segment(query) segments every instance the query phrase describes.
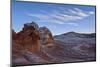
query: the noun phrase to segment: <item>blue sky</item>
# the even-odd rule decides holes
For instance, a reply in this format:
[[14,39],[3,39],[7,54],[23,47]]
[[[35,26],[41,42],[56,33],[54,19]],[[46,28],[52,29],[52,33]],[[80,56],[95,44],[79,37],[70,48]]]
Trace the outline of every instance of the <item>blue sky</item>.
[[84,6],[80,5],[64,4],[55,4],[45,3],[29,2],[22,2],[16,1],[18,2],[12,2],[12,23],[13,29],[17,32],[21,30],[23,26],[23,24],[32,22],[33,21],[37,23],[40,27],[45,26],[49,28],[53,34],[53,35],[57,35],[68,32],[73,31],[81,33],[94,33],[95,31],[95,6]]

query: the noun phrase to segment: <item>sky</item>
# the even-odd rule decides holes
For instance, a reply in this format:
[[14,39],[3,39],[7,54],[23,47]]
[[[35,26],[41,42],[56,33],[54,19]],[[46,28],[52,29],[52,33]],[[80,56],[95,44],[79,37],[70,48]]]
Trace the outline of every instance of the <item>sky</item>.
[[94,33],[95,31],[95,6],[88,6],[69,4],[60,4],[48,3],[32,2],[27,2],[13,1],[12,4],[12,28],[17,32],[21,31],[21,28],[22,30],[24,24],[27,23],[31,23],[32,21],[36,22],[39,26],[40,27],[46,26],[46,27],[50,29],[50,31],[54,34],[52,35],[57,35],[73,31],[75,32],[82,33]]

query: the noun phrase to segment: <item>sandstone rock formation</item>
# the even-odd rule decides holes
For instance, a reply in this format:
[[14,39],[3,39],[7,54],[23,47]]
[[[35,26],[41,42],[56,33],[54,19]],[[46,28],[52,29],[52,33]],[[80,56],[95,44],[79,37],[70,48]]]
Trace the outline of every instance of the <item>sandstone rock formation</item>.
[[41,42],[42,44],[48,46],[52,46],[54,42],[54,41],[51,31],[46,27],[40,27],[39,30]]
[[30,23],[26,23],[21,31],[16,33],[13,29],[12,32],[12,64],[15,65],[19,65],[36,64],[40,64],[55,63],[72,62],[90,61],[95,61],[96,54],[94,53],[97,51],[95,51],[96,46],[94,45],[96,45],[94,41],[95,41],[95,34],[90,34],[86,35],[88,34],[83,35],[85,34],[80,34],[72,32],[60,35],[54,36],[53,36],[51,31],[46,27],[40,27],[34,22]]
[[13,30],[12,31],[12,64],[15,65],[31,64],[37,64],[38,63],[39,64],[51,62],[48,60],[50,60],[49,56],[42,51],[41,49],[42,47],[41,48],[42,45],[40,40],[40,36],[41,36],[39,31],[39,27],[36,23],[32,22],[33,23],[28,23],[24,24],[24,26],[22,30],[21,31],[17,33]]
[[21,45],[23,48],[23,50],[27,50],[33,52],[41,50],[40,49],[40,39],[39,30],[38,32],[39,27],[36,23],[32,22],[33,23],[28,23],[24,24],[24,28],[22,29],[23,30],[17,33],[16,43],[21,44]]

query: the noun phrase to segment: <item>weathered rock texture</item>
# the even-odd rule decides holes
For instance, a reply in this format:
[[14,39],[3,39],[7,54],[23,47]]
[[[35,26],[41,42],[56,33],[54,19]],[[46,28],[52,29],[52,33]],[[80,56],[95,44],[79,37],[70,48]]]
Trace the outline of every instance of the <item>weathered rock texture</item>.
[[17,35],[16,39],[16,43],[20,44],[23,48],[23,50],[27,50],[33,52],[41,50],[40,49],[40,37],[38,29],[39,28],[38,25],[33,22],[32,23],[28,24],[30,23],[24,24],[24,29],[23,27],[22,31],[18,32]]
[[[50,58],[46,53],[45,54],[43,50],[41,50],[43,45],[45,45],[51,43],[53,44],[53,38],[51,33],[46,27],[43,31],[45,32],[43,34],[47,36],[45,40],[47,41],[42,40],[41,36],[43,35],[40,33],[40,31],[39,27],[36,23],[32,22],[33,23],[28,23],[24,24],[24,25],[23,29],[19,32],[17,33],[13,31],[15,30],[12,30],[12,63],[15,65],[31,64],[35,64],[39,63],[39,64],[51,62],[50,61],[49,62]],[[22,58],[22,59],[19,58],[23,57]],[[43,41],[45,42],[40,42]]]
[[42,44],[48,46],[52,46],[54,42],[54,41],[51,31],[46,27],[40,27],[39,29],[41,42]]
[[54,36],[54,38],[50,30],[46,27],[39,27],[36,23],[32,22],[33,23],[26,23],[21,31],[17,33],[13,30],[12,31],[12,65],[23,65],[36,64],[40,64],[55,63],[72,62],[94,61],[96,60],[96,49],[95,34],[81,34],[73,32],[67,33],[60,35]]

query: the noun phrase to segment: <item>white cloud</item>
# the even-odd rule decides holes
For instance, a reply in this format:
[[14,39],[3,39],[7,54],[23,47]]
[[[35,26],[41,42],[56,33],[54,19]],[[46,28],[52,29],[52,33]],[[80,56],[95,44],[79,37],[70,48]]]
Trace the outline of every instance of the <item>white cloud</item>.
[[82,12],[84,11],[78,8],[74,8],[74,10],[76,10],[78,12]]
[[43,20],[36,20],[36,22],[47,22],[60,24],[66,24],[63,22],[58,20],[52,19],[48,20],[47,19]]
[[70,9],[67,10],[73,14],[77,14],[78,13],[74,10]]
[[89,16],[87,12],[86,14],[86,11],[84,11],[78,8],[74,8],[73,12],[74,11],[75,12],[76,10],[76,15],[80,16],[81,17],[85,17]]
[[78,15],[82,17],[85,17],[90,16],[88,14],[83,12],[79,12]]
[[91,11],[90,10],[89,14],[95,14],[95,12]]
[[49,19],[50,17],[46,15],[42,14],[35,14],[29,13],[26,15],[33,17],[45,19]]
[[[39,20],[36,21],[38,22],[48,22],[60,24],[65,24],[71,21],[76,21],[81,20],[85,18],[90,16],[91,15],[95,13],[92,11],[86,11],[78,8],[68,9],[60,8],[60,10],[56,9],[49,12],[49,11],[42,10],[40,11],[42,12],[38,13],[33,14],[35,13],[31,14],[33,13],[26,14],[29,16],[38,18]],[[76,22],[73,23],[68,23],[71,25],[75,25],[74,23]],[[76,25],[76,26],[77,26],[78,25]]]

